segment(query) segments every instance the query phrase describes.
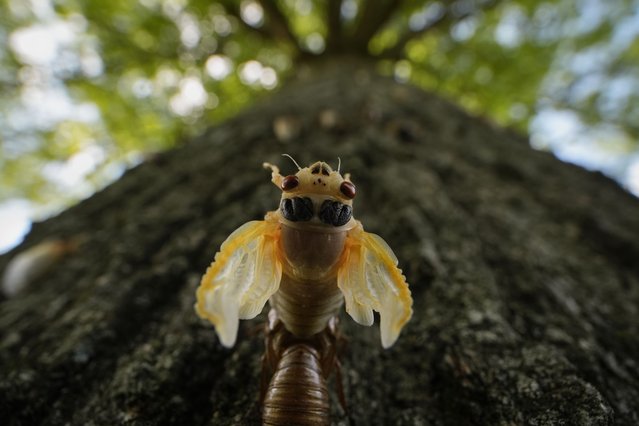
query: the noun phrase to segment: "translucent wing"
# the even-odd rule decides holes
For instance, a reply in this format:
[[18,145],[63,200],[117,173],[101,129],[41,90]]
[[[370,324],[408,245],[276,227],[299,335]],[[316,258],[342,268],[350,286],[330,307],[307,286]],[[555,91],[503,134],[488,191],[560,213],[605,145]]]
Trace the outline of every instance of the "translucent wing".
[[355,321],[363,325],[370,326],[373,322],[373,310],[380,312],[381,322],[380,326],[382,346],[386,348],[392,346],[397,339],[402,328],[412,315],[412,300],[410,291],[401,270],[397,267],[398,261],[391,249],[382,238],[375,234],[364,232],[360,225],[349,232],[343,262],[338,272],[338,285],[345,298],[346,310]]
[[259,314],[270,296],[277,291],[280,283],[282,268],[277,253],[279,230],[277,223],[263,221],[252,221],[243,225],[231,234],[222,245],[213,262],[207,270],[197,291],[196,313],[201,317],[213,323],[222,344],[227,347],[234,346],[240,319],[250,319]]

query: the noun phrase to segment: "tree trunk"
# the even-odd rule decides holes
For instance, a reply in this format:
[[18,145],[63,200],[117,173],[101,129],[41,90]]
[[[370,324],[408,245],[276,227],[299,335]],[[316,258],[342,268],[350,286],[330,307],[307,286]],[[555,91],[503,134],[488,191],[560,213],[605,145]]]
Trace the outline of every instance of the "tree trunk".
[[80,238],[83,243],[17,296],[0,303],[0,416],[5,424],[135,424],[218,425],[259,423],[258,399],[263,317],[241,324],[237,346],[228,351],[218,343],[213,327],[197,318],[193,310],[195,287],[222,242],[236,227],[277,207],[280,194],[261,165],[264,160],[281,165],[285,174],[295,169],[280,153],[290,153],[305,165],[320,159],[336,165],[338,155],[358,188],[354,212],[367,230],[382,235],[396,252],[414,296],[414,316],[392,349],[381,349],[378,327],[361,327],[344,314],[340,326],[349,341],[342,357],[343,384],[349,409],[345,414],[333,396],[333,421],[342,425],[505,424],[639,424],[639,262],[639,202],[602,175],[559,162],[548,153],[531,150],[524,137],[467,114],[451,104],[421,90],[380,77],[366,70],[326,68],[322,75],[292,82],[274,96],[175,150],[154,156],[106,189],[56,217],[36,225],[20,247],[0,259],[1,270],[15,254],[48,239]]

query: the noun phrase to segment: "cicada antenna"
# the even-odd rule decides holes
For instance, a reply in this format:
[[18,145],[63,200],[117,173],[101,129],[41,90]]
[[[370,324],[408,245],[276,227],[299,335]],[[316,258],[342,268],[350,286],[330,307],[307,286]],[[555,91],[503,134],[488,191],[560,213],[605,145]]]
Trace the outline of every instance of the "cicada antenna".
[[298,169],[298,170],[302,170],[302,169],[299,165],[291,155],[285,153],[281,155],[287,157],[292,160],[295,165]]
[[338,157],[338,162],[337,173],[340,173],[341,163],[341,159],[342,158]]

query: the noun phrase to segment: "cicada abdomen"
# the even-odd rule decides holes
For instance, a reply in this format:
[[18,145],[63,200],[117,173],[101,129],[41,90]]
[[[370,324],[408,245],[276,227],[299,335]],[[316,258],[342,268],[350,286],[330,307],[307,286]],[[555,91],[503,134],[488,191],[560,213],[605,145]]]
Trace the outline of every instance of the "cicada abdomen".
[[322,369],[319,351],[310,345],[303,343],[297,343],[287,348],[282,355],[267,389],[263,403],[262,421],[264,425],[330,425],[330,408],[329,395],[325,378]]

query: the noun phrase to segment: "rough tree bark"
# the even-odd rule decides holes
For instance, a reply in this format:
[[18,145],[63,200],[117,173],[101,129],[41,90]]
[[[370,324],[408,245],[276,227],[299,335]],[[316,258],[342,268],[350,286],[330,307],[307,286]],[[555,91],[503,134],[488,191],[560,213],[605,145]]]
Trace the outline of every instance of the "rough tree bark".
[[[347,425],[568,424],[639,424],[639,323],[636,319],[639,302],[639,202],[602,175],[559,162],[548,153],[530,150],[526,138],[469,115],[440,98],[367,72],[327,68],[321,77],[294,82],[269,99],[176,150],[153,157],[98,194],[50,220],[36,224],[22,245],[0,259],[0,270],[16,254],[47,239],[81,236],[85,242],[22,294],[0,304],[0,416],[5,424],[251,424],[259,422],[257,402],[262,341],[259,326],[262,317],[242,324],[238,343],[231,351],[220,347],[212,328],[193,314],[194,292],[203,271],[226,236],[239,225],[277,207],[279,194],[260,165],[264,160],[280,164],[286,172],[295,168],[279,155],[286,151],[305,164],[320,159],[335,163],[338,155],[358,186],[355,214],[370,231],[381,234],[395,250],[415,296],[414,317],[391,350],[381,349],[377,327],[361,328],[344,315],[341,326],[349,341],[342,359],[348,415],[333,402],[334,423]],[[300,131],[289,142],[272,131],[275,122]]]

